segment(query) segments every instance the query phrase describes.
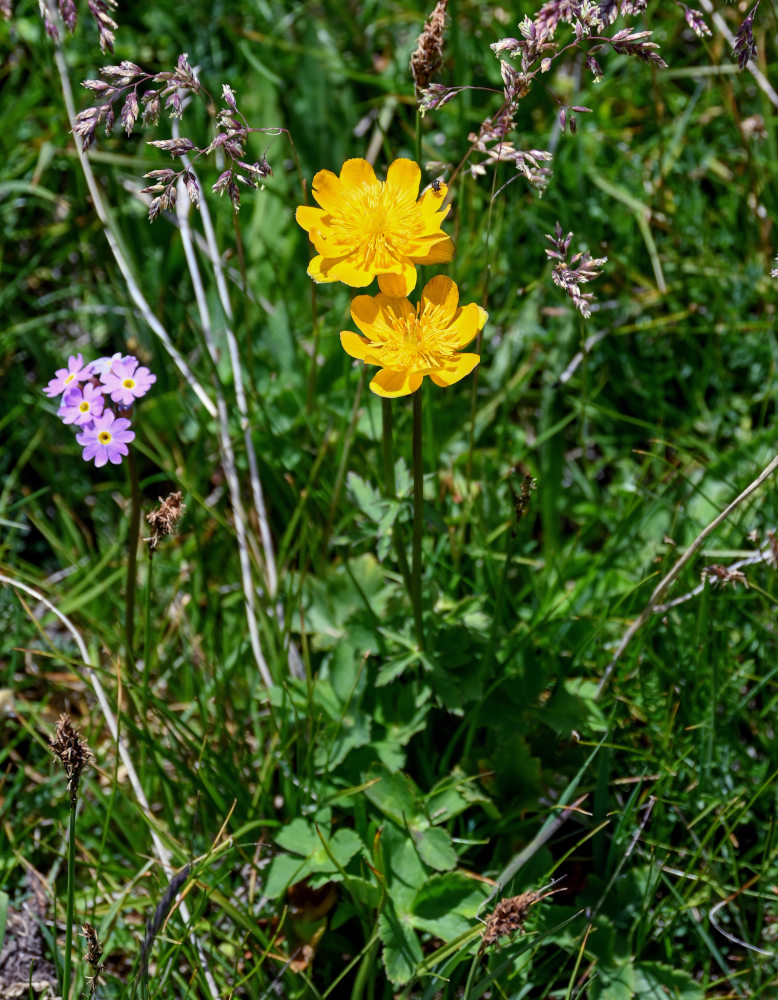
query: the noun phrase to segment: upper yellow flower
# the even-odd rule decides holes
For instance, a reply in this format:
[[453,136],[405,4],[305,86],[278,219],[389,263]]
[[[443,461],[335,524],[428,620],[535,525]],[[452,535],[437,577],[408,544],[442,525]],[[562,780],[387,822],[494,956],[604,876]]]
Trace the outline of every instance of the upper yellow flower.
[[451,262],[454,254],[454,243],[440,228],[448,209],[443,207],[447,189],[444,183],[436,183],[417,200],[421,176],[420,166],[408,159],[397,159],[388,167],[386,182],[377,181],[373,168],[366,160],[355,158],[344,162],[339,177],[327,170],[319,171],[314,177],[312,194],[322,208],[299,206],[295,218],[309,236],[318,254],[310,263],[307,273],[317,282],[341,281],[355,287],[366,287],[378,275],[380,288],[384,290],[383,275],[401,275],[404,281],[404,295],[412,290],[416,282],[415,265]]
[[401,278],[385,279],[386,290],[375,296],[359,295],[352,301],[351,316],[365,337],[350,331],[341,331],[341,344],[351,357],[382,367],[370,383],[370,387],[378,396],[395,397],[410,394],[418,389],[427,374],[437,386],[449,386],[470,373],[481,358],[475,353],[457,353],[473,340],[488,318],[487,312],[474,302],[458,308],[459,291],[456,284],[449,277],[437,276],[424,287],[419,304],[415,308],[402,294]]

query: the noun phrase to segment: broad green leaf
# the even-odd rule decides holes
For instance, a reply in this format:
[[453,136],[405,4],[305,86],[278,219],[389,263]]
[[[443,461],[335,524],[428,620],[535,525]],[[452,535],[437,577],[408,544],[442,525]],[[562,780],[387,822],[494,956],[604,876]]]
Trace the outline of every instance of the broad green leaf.
[[263,888],[264,895],[271,899],[278,899],[290,885],[309,874],[309,870],[306,861],[298,856],[278,855],[272,859]]
[[416,847],[423,861],[437,871],[448,871],[456,866],[457,858],[450,836],[443,828],[435,827],[413,833]]
[[275,838],[276,844],[287,851],[307,856],[321,846],[319,838],[314,827],[301,818],[297,818],[279,831]]
[[400,917],[389,903],[379,917],[378,926],[379,936],[383,945],[382,958],[387,976],[394,986],[400,986],[410,981],[423,958],[423,954],[416,933],[408,920]]
[[645,962],[635,966],[635,983],[636,995],[642,1000],[665,1000],[669,997],[673,1000],[704,1000],[704,990],[685,970],[676,970],[659,963]]
[[410,913],[416,895],[429,876],[421,860],[410,835],[406,830],[387,822],[384,828],[381,839],[381,853],[384,863],[389,896],[397,910],[403,913]]
[[632,1000],[636,997],[635,988],[635,975],[631,961],[617,966],[609,966],[597,965],[590,984],[588,994],[589,1000]]
[[445,941],[449,941],[481,925],[476,920],[476,913],[488,895],[489,887],[460,873],[451,872],[441,875],[431,876],[418,892],[413,905],[413,922],[416,927],[424,930]]
[[385,769],[374,771],[369,777],[380,777],[381,780],[370,786],[365,793],[371,802],[382,812],[400,826],[412,820],[419,813],[418,790],[411,780],[401,773],[392,773]]

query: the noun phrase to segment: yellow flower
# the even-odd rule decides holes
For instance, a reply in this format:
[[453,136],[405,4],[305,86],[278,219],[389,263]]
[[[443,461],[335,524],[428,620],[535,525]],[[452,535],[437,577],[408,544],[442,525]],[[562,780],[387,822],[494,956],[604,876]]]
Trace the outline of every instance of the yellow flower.
[[378,275],[380,288],[385,291],[382,275],[400,275],[404,280],[404,295],[412,290],[416,281],[415,265],[444,263],[453,260],[454,248],[452,240],[440,228],[448,209],[443,207],[447,189],[444,183],[435,184],[417,200],[421,176],[419,165],[408,159],[399,158],[389,166],[385,183],[377,180],[373,168],[366,160],[354,158],[344,162],[339,177],[327,170],[318,171],[313,180],[313,196],[322,208],[299,206],[295,219],[308,234],[318,254],[310,263],[307,273],[317,282],[341,281],[353,287],[366,287]]
[[475,353],[457,353],[473,340],[488,318],[487,312],[474,302],[458,308],[459,291],[456,284],[449,277],[437,276],[424,287],[419,304],[415,308],[401,293],[402,286],[399,278],[388,279],[385,283],[392,295],[383,291],[375,296],[361,295],[354,298],[351,307],[352,318],[364,336],[350,331],[341,332],[341,345],[350,356],[381,368],[369,385],[373,392],[384,397],[396,397],[416,392],[427,374],[436,385],[445,387],[457,382],[472,371],[481,358]]

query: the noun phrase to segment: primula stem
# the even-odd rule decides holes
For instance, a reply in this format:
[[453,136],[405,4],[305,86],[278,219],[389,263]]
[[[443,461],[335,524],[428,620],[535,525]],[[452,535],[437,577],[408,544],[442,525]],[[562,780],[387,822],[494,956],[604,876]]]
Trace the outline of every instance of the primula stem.
[[128,662],[134,660],[134,623],[136,588],[137,555],[140,533],[141,498],[137,468],[131,448],[128,455],[128,466],[130,482],[131,498],[130,524],[128,538],[127,577],[125,599],[125,633],[126,651]]
[[413,395],[412,465],[413,469],[413,523],[412,546],[411,595],[417,641],[422,650],[424,647],[424,639],[422,613],[421,574],[421,551],[423,520],[423,469],[422,446],[422,404],[421,387]]
[[67,871],[67,888],[64,961],[62,999],[69,1000],[71,980],[71,958],[73,929],[74,907],[76,813],[77,799],[73,798],[70,804]]
[[151,614],[152,571],[153,563],[153,549],[147,545],[148,560],[147,567],[147,577],[144,600],[144,637],[143,662],[142,709],[142,718],[146,719],[146,712],[150,679]]

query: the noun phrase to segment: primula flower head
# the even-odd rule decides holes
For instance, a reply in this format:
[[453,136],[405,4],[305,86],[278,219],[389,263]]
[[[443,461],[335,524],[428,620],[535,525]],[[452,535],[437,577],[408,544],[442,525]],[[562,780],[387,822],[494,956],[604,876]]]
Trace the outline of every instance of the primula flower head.
[[77,442],[84,447],[82,456],[85,461],[94,460],[96,467],[101,467],[109,461],[113,464],[120,464],[123,456],[128,454],[127,442],[134,440],[135,433],[129,429],[130,421],[125,418],[117,418],[111,410],[105,410],[101,416],[97,417],[76,436]]
[[102,389],[89,382],[82,387],[77,386],[66,390],[63,400],[58,411],[58,416],[67,424],[85,425],[96,417],[102,414],[104,407],[104,399]]
[[341,343],[346,352],[353,357],[381,368],[370,383],[371,390],[382,397],[398,397],[416,392],[427,374],[437,386],[449,386],[470,373],[480,360],[479,354],[458,352],[473,340],[488,318],[486,311],[473,302],[460,308],[458,287],[449,277],[437,276],[424,287],[419,304],[415,307],[399,293],[402,289],[398,279],[384,283],[394,294],[381,293],[375,296],[359,295],[352,301],[351,316],[363,335],[348,331],[341,332]]
[[150,373],[149,369],[145,367],[138,367],[138,360],[133,357],[128,357],[120,361],[113,361],[109,370],[100,376],[106,392],[110,394],[112,401],[124,407],[132,406],[136,398],[142,397],[156,380],[156,376]]
[[111,357],[104,356],[90,363],[88,367],[90,374],[98,378],[110,371],[112,366],[115,362],[135,360],[130,356],[122,356],[121,352],[115,352]]
[[444,205],[447,189],[444,183],[434,184],[417,200],[421,177],[420,167],[409,159],[399,158],[389,166],[385,183],[377,180],[373,168],[366,160],[354,158],[344,162],[339,176],[327,170],[319,171],[314,177],[312,193],[321,208],[299,205],[296,215],[298,223],[308,234],[318,254],[309,264],[308,273],[317,283],[340,281],[354,287],[366,287],[377,275],[381,290],[385,291],[385,276],[399,275],[404,281],[403,295],[409,293],[416,284],[416,265],[446,263],[454,258],[454,246],[451,238],[441,231],[441,224],[448,210]]
[[84,366],[82,355],[80,353],[76,356],[70,356],[67,363],[67,367],[57,370],[54,378],[50,380],[47,387],[42,391],[51,398],[58,396],[71,387],[77,386],[81,382],[85,381],[89,376],[89,366]]

